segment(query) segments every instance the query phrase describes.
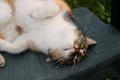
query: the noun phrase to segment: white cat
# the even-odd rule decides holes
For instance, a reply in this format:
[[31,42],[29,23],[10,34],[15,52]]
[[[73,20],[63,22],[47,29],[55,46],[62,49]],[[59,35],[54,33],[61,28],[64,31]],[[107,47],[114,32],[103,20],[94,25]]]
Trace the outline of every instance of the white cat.
[[93,40],[84,36],[83,36],[82,32],[78,30],[75,24],[71,21],[72,15],[70,8],[67,5],[63,0],[15,0],[14,3],[14,8],[13,22],[18,25],[22,29],[22,33],[12,42],[10,42],[6,40],[0,39],[0,50],[9,52],[12,54],[18,54],[28,49],[34,50],[40,52],[44,52],[48,57],[47,61],[59,61],[63,63],[75,63],[79,62],[82,57],[85,53],[89,45],[97,44],[95,43],[97,42]]

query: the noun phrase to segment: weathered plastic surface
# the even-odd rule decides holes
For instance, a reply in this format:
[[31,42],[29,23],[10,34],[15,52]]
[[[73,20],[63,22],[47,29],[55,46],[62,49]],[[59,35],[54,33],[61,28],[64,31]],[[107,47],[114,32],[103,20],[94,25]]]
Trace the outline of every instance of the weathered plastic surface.
[[[30,51],[27,51],[19,55],[12,55],[7,53],[3,53],[6,59],[6,65],[4,68],[0,68],[0,80],[82,80],[83,78],[93,74],[93,72],[100,70],[105,67],[107,67],[112,64],[117,59],[119,59],[120,61],[120,32],[119,32],[111,26],[104,23],[100,20],[88,10],[84,8],[79,8],[74,10],[74,14],[76,15],[77,19],[77,24],[79,20],[79,26],[82,25],[81,29],[84,29],[86,35],[94,39],[98,42],[97,45],[90,47],[87,53],[87,54],[81,62],[75,65],[58,65],[54,63],[47,63],[46,60],[47,56],[43,54]],[[114,67],[113,65],[112,67]]]

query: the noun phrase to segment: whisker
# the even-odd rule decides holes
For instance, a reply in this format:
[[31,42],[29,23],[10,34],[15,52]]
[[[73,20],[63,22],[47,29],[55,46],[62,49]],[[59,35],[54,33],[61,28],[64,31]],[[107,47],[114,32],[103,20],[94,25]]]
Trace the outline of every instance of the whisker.
[[65,55],[64,55],[55,63],[60,63],[56,66],[55,70],[56,69],[65,61]]
[[[91,31],[89,28],[88,32],[87,30],[85,34],[89,33]],[[93,31],[92,33],[94,34]]]
[[57,69],[64,61],[65,60],[61,60],[61,62],[59,62],[57,66],[54,68]]
[[75,67],[75,63],[73,63],[71,70],[73,71]]
[[63,59],[61,60],[60,64],[64,63],[65,59],[66,59],[65,56],[66,55],[63,55]]
[[65,57],[62,61],[61,59],[60,65],[64,63],[65,59]]
[[61,64],[56,64],[58,65],[54,68],[57,69],[60,65]]
[[64,58],[65,57],[61,57],[60,59],[55,62],[57,63],[61,62]]
[[60,59],[55,62],[58,63],[64,59],[65,57],[65,53]]
[[88,23],[88,24],[86,24],[86,28],[84,29],[84,32],[82,32],[86,34],[90,30],[88,29],[89,23],[88,23],[90,20],[91,19],[92,15],[90,14],[88,15],[88,17],[86,18],[87,19],[87,22],[86,23]]
[[[92,14],[90,14],[86,17],[86,21],[85,22],[88,23],[88,24],[86,24],[86,26],[81,23],[79,19],[75,16],[73,16],[73,17],[77,23],[79,27],[80,26],[83,30],[82,33],[84,34],[88,33],[86,32],[90,30],[88,30],[89,23],[88,22],[89,20],[90,22],[90,20],[92,16]],[[80,28],[80,30],[81,30],[81,29]]]

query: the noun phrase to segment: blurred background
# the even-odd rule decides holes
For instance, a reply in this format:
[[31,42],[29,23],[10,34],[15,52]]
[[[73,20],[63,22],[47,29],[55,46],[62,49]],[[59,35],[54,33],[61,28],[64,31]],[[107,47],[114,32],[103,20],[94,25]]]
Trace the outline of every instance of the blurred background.
[[106,23],[110,23],[111,19],[110,20],[111,13],[111,9],[110,4],[111,6],[111,0],[66,0],[66,1],[68,4],[68,6],[69,4],[72,9],[80,7],[85,7],[92,11],[93,13]]

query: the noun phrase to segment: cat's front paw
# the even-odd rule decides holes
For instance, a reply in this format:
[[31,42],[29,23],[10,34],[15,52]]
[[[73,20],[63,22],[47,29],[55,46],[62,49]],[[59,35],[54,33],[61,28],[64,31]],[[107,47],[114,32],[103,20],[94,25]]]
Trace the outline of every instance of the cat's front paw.
[[4,67],[5,65],[5,61],[4,57],[0,54],[0,67]]

